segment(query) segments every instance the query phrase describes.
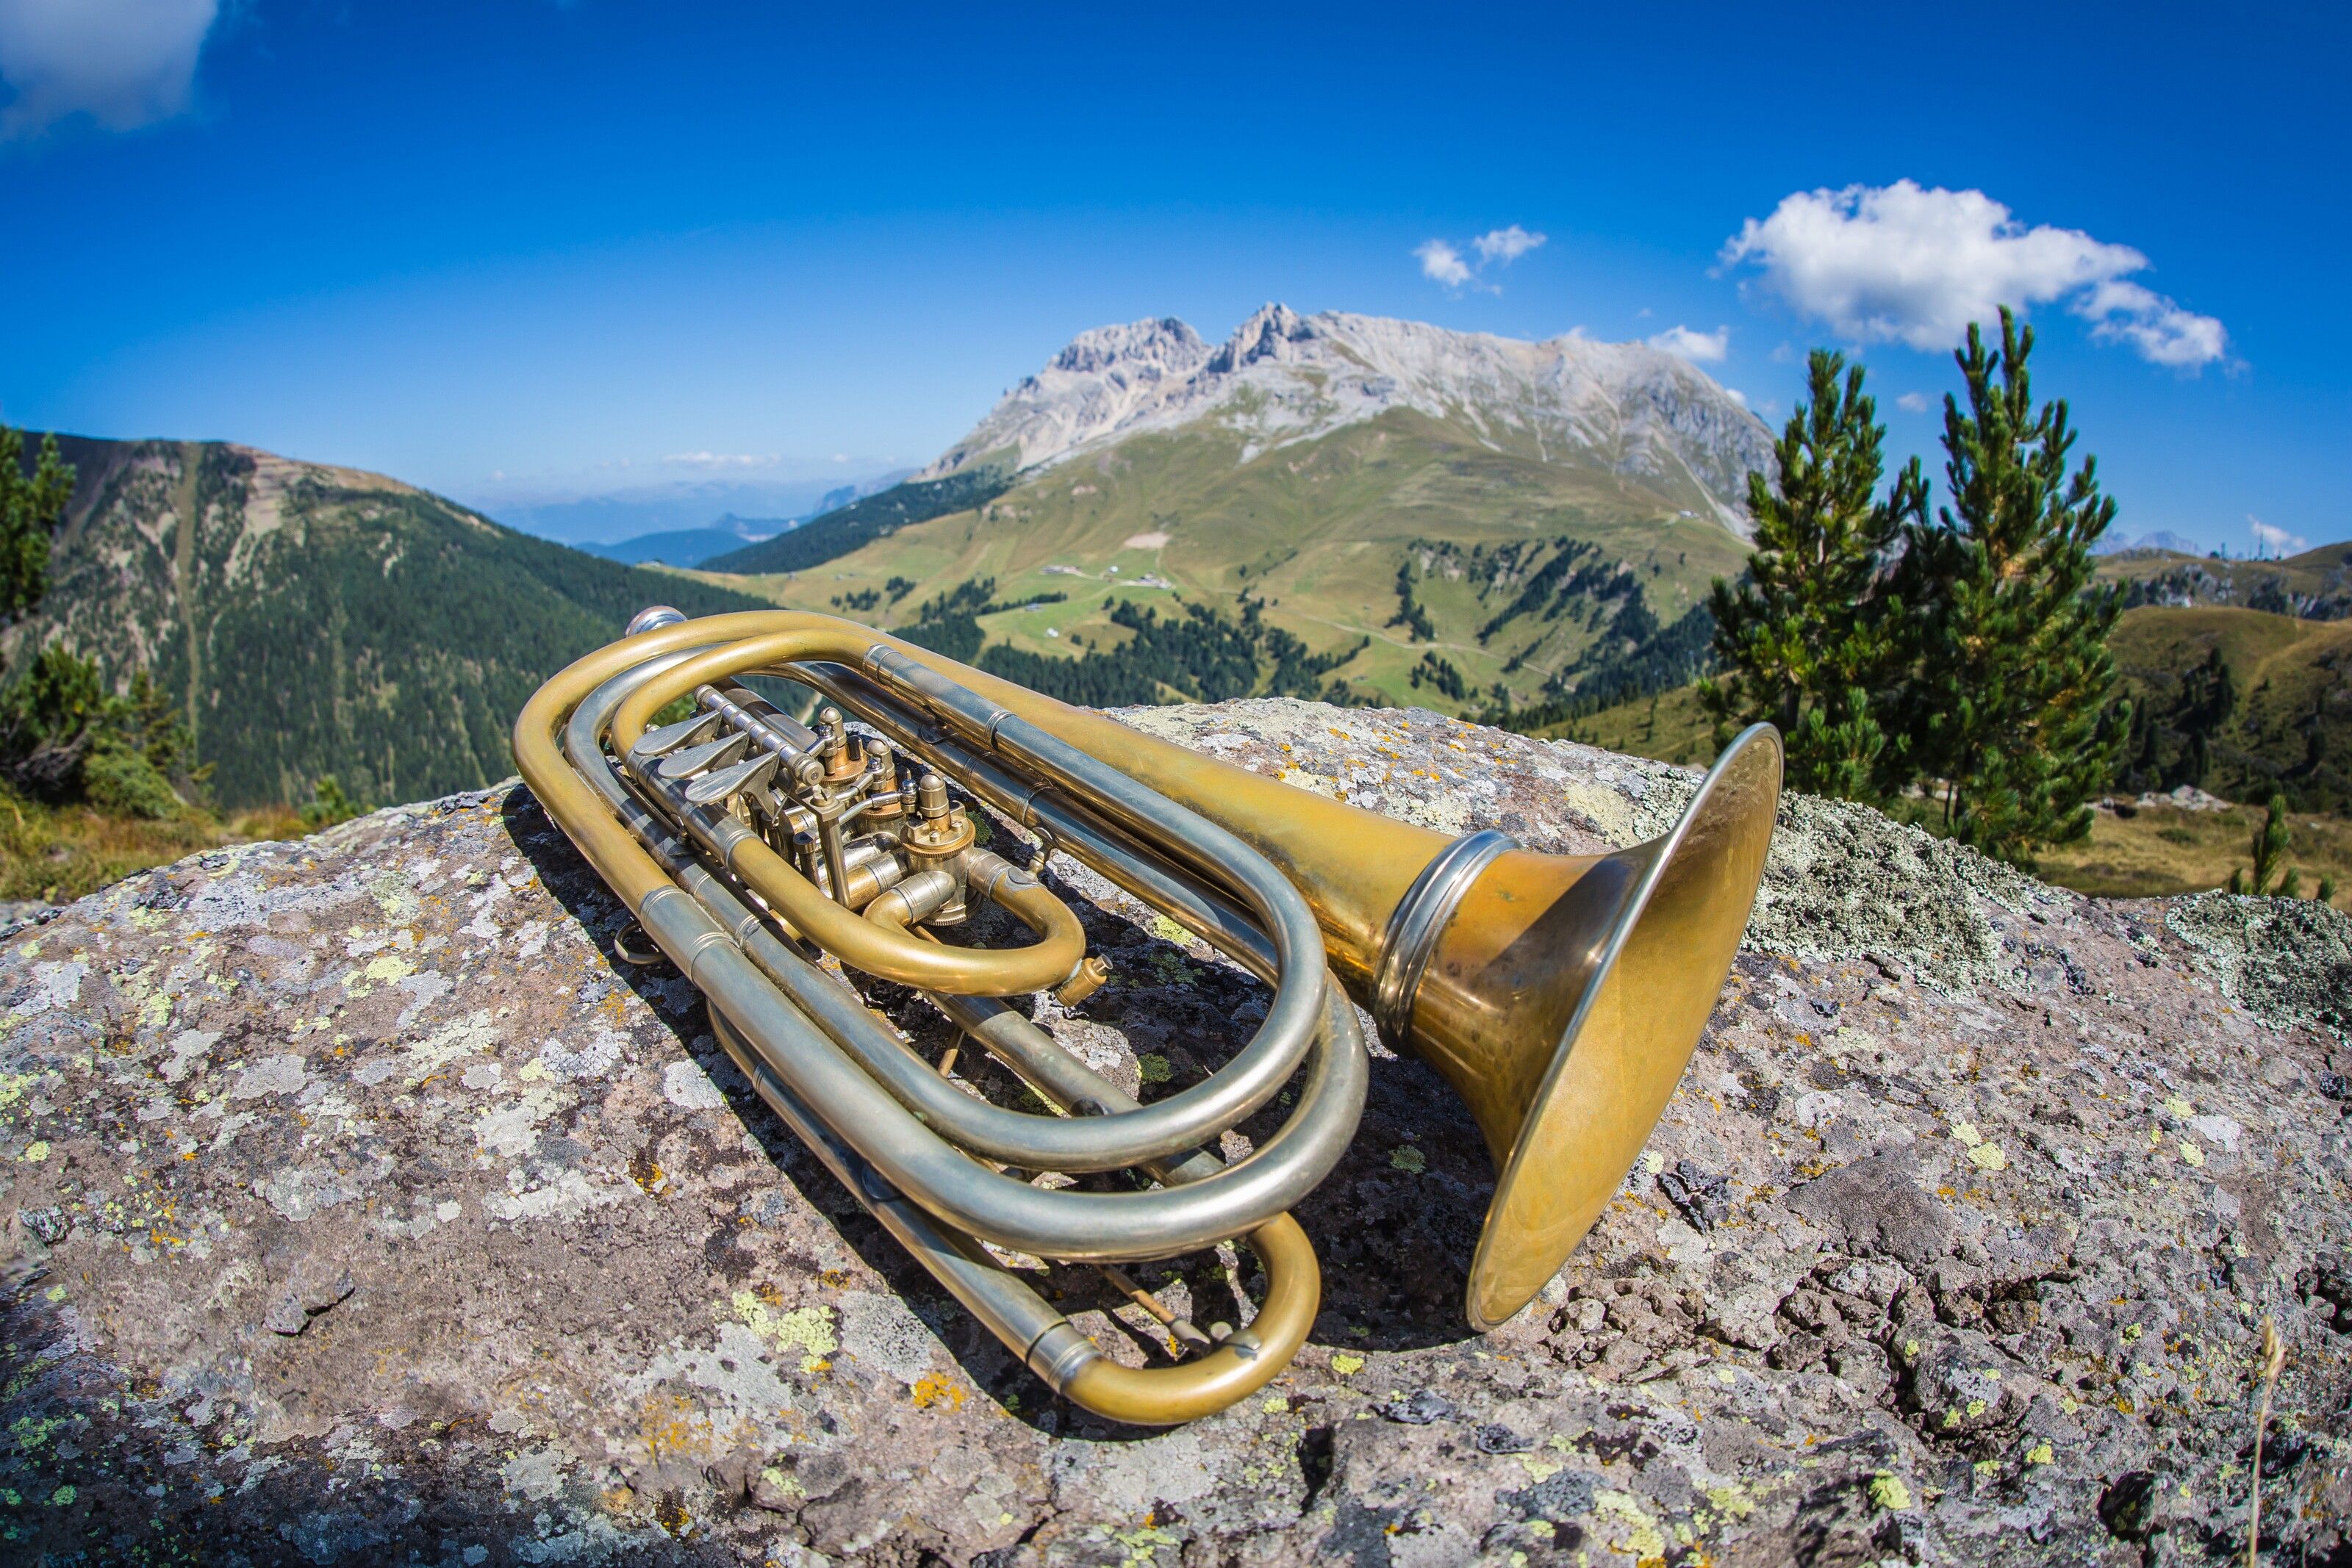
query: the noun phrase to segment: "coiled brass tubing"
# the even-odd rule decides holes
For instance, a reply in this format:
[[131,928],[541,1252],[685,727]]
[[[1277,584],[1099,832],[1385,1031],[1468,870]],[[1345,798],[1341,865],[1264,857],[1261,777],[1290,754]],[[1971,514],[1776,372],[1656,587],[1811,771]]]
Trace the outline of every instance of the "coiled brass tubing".
[[[971,860],[971,885],[1039,932],[1039,942],[1012,950],[951,948],[900,933],[835,903],[717,800],[695,803],[648,768],[616,768],[605,747],[625,760],[663,704],[759,670],[800,674],[803,659],[862,663],[877,652],[914,660],[880,636],[822,617],[761,614],[667,626],[588,656],[549,683],[517,722],[517,758],[536,794],[664,951],[709,998],[718,1035],[756,1087],[891,1230],[1041,1375],[1081,1405],[1120,1420],[1160,1424],[1192,1418],[1259,1387],[1296,1354],[1320,1300],[1311,1247],[1284,1210],[1324,1176],[1351,1135],[1365,1090],[1365,1054],[1353,1011],[1326,971],[1316,918],[1288,883],[1235,839],[1172,802],[1143,803],[1156,828],[1149,841],[1077,829],[1064,844],[1123,884],[1184,884],[1183,916],[1276,986],[1265,1026],[1223,1073],[1147,1108],[1070,1057],[1024,1019],[984,998],[1055,985],[1074,971],[1084,946],[1074,916],[1033,878],[983,851]],[[1238,1235],[1267,1268],[1266,1299],[1247,1329],[1181,1364],[1132,1370],[1107,1358],[980,1245],[982,1239],[1039,1256],[1104,1263],[1170,1256]],[[916,987],[1051,1103],[1086,1113],[1055,1119],[1003,1111],[946,1081],[842,984],[809,961],[792,936],[831,949],[851,967]],[[1308,1075],[1290,1120],[1247,1158],[1228,1166],[1198,1148],[1264,1104],[1303,1061]],[[1040,1188],[975,1163],[973,1155],[1028,1170],[1091,1171],[1138,1166],[1165,1185],[1149,1191],[1088,1192]],[[1001,723],[1083,789],[1101,766],[1004,716]],[[1171,850],[1219,865],[1225,885],[1207,888],[1160,857]],[[909,894],[890,908],[914,915],[927,895],[908,879]]]

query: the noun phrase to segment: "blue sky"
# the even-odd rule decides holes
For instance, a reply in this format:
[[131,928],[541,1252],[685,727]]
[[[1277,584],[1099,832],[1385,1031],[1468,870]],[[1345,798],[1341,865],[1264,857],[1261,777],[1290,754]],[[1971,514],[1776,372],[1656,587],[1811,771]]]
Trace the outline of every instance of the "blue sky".
[[[2031,298],[2041,388],[2065,396],[2133,534],[2166,528],[2242,553],[2263,526],[2314,543],[2352,536],[2340,481],[2352,444],[2352,330],[2336,301],[2347,237],[2346,22],[2081,8],[2058,20],[1955,7],[1475,10],[1189,6],[1162,17],[864,9],[807,21],[771,6],[433,0],[0,0],[0,182],[11,215],[0,261],[0,419],[90,434],[218,437],[379,470],[484,503],[711,476],[820,481],[927,461],[1077,330],[1103,322],[1175,313],[1215,339],[1262,301],[1396,315],[1516,336],[1672,337],[1766,414],[1785,413],[1811,343],[1860,349],[1900,451],[1934,452],[1936,400],[1957,382],[1940,340],[1989,298]],[[1474,241],[1516,226],[1543,244],[1483,262]]]

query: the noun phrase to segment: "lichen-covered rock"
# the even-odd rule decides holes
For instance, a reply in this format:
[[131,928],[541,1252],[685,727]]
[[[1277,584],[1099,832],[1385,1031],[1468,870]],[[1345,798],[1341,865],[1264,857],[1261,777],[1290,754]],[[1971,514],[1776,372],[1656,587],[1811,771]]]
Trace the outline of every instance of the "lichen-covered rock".
[[[1383,1057],[1354,1151],[1300,1211],[1328,1275],[1315,1340],[1265,1396],[1177,1432],[1113,1430],[1055,1403],[908,1261],[767,1114],[714,1047],[690,987],[613,956],[620,910],[522,790],[509,788],[377,814],[312,840],[205,854],[85,899],[0,947],[0,1214],[9,1228],[0,1519],[8,1560],[1129,1563],[2143,1563],[2243,1552],[2259,1323],[2271,1317],[2289,1347],[2264,1451],[2263,1546],[2281,1561],[2343,1560],[2352,1494],[2352,1271],[2345,1026],[2352,922],[2311,906],[2218,897],[2110,904],[2053,890],[1852,806],[1791,800],[1748,942],[1675,1101],[1611,1211],[1538,1305],[1484,1340],[1462,1328],[1458,1298],[1492,1176],[1475,1127],[1422,1064]],[[1696,774],[1412,714],[1252,702],[1127,716],[1235,763],[1451,831],[1495,824],[1544,849],[1595,851],[1670,822]],[[1262,988],[1079,867],[1055,862],[1116,978],[1075,1011],[1037,1001],[1038,1018],[1098,1068],[1150,1096],[1210,1071],[1263,1016]],[[1147,1322],[1088,1274],[1053,1271],[1065,1307],[1125,1358],[1151,1354]],[[1242,1312],[1231,1253],[1143,1270],[1149,1282],[1202,1320]],[[950,1041],[914,998],[880,987],[871,996],[928,1051]],[[992,1093],[1015,1092],[967,1054],[959,1071]]]

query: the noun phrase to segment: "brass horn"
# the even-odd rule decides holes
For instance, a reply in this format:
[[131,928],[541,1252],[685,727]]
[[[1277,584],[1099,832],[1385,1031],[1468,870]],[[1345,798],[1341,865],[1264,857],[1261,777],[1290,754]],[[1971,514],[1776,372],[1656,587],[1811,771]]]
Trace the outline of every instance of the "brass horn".
[[[782,611],[688,620],[660,606],[542,686],[516,721],[515,756],[534,793],[667,956],[707,994],[718,1036],[763,1096],[904,1244],[1056,1391],[1113,1419],[1164,1425],[1220,1409],[1271,1379],[1303,1343],[1320,1298],[1312,1249],[1286,1210],[1329,1172],[1360,1117],[1368,1066],[1349,995],[1364,1004],[1388,1044],[1429,1061],[1466,1101],[1490,1145],[1498,1181],[1470,1274],[1466,1312],[1481,1333],[1509,1318],[1555,1273],[1616,1191],[1678,1082],[1735,954],[1762,874],[1781,780],[1779,733],[1759,724],[1735,739],[1669,833],[1606,856],[1542,855],[1489,830],[1452,840],[1223,764],[838,618]],[[1274,987],[1265,1025],[1210,1079],[1146,1107],[1099,1077],[997,998],[1051,988],[1071,1000],[1102,982],[1071,914],[1028,873],[979,847],[946,779],[1177,920]],[[1066,1116],[1023,1116],[956,1088],[811,958],[828,952],[850,968],[911,986]],[[991,1247],[1096,1264],[1173,1334],[1177,1364],[1133,1370],[1108,1358],[1021,1281]],[[1116,1267],[1238,1237],[1266,1264],[1266,1299],[1242,1332],[1178,1320]],[[1200,1147],[1261,1107],[1303,1066],[1307,1075],[1287,1124],[1248,1157],[1226,1166]],[[963,920],[971,899],[996,902],[1038,935],[1021,948],[949,947],[931,932]],[[752,674],[800,681],[831,704],[812,730],[736,684]],[[1021,1174],[1138,1167],[1160,1185],[1132,1191],[1045,1190]],[[654,716],[683,697],[691,716],[657,727]],[[852,737],[852,715],[881,738]]]

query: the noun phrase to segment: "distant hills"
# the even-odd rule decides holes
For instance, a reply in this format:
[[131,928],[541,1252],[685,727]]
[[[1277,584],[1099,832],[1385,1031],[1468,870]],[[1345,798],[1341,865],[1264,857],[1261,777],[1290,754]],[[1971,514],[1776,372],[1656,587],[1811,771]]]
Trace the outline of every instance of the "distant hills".
[[[1122,601],[1184,601],[1236,620],[1251,601],[1263,625],[1301,644],[1293,670],[1331,656],[1334,694],[1468,710],[1502,690],[1523,701],[1612,681],[1685,678],[1705,585],[1743,560],[1745,474],[1771,465],[1770,434],[1738,398],[1685,361],[1640,343],[1607,344],[1575,336],[1532,342],[1337,312],[1304,317],[1274,304],[1213,345],[1179,319],[1150,319],[1083,333],[914,478],[775,538],[702,563],[777,600],[915,629],[939,597],[969,583],[981,638],[1009,658],[1116,654],[1139,636],[1117,612]],[[1267,680],[1283,660],[1265,641],[1259,672]],[[1161,682],[1168,695],[1202,695],[1180,676]]]
[[117,442],[60,437],[78,483],[54,550],[47,598],[37,615],[5,634],[7,666],[18,668],[28,648],[55,641],[98,659],[118,680],[144,666],[184,706],[215,797],[225,808],[307,800],[319,777],[332,773],[353,796],[388,803],[489,783],[511,770],[507,733],[520,705],[550,673],[619,634],[628,617],[648,602],[668,601],[697,614],[757,607],[758,601],[726,589],[622,565],[513,531],[446,499],[373,474],[290,460],[246,447],[215,443]]
[[2093,554],[2103,556],[2147,551],[2198,556],[2206,553],[2195,541],[2170,531],[2155,531],[2135,538],[2120,534],[2105,535],[2093,549]]
[[522,532],[583,549],[610,545],[647,536],[714,527],[729,517],[769,521],[761,533],[832,510],[908,476],[903,470],[846,485],[835,480],[782,480],[730,475],[670,479],[584,496],[515,491],[511,481],[464,497],[460,504]]
[[2352,619],[2352,542],[2338,542],[2278,560],[2229,560],[2163,550],[2137,549],[2102,560],[2101,576],[2127,583],[2129,604],[2179,608],[2197,606],[2237,607],[2320,621]]
[[[2126,760],[2126,788],[2163,790],[2187,781],[2229,800],[2260,803],[2277,790],[2298,810],[2352,812],[2352,619],[2312,620],[2248,608],[2201,604],[2189,607],[2148,606],[2127,611],[2110,642],[2128,695],[2137,707],[2132,751]],[[2329,547],[2341,558],[2352,546]]]
[[[727,513],[710,526],[646,533],[616,543],[593,543],[578,546],[586,552],[630,565],[655,564],[688,569],[784,532],[798,525],[799,518],[744,518]],[[847,496],[834,506],[847,505]]]

